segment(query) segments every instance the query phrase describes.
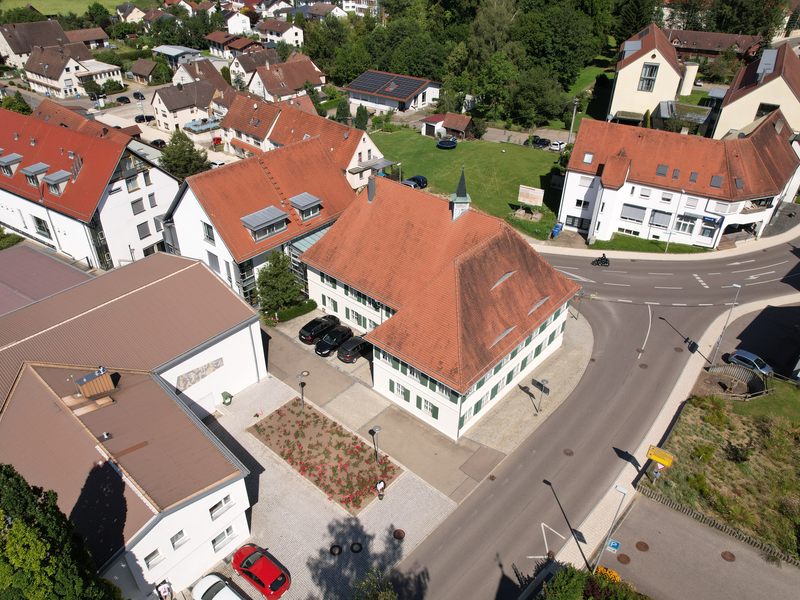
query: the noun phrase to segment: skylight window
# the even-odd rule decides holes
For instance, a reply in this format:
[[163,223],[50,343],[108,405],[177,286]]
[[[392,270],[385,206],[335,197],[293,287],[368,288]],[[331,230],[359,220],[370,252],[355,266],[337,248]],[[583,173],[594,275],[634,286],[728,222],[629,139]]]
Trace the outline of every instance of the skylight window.
[[494,289],[516,272],[516,270],[505,273],[498,281],[497,281],[491,289],[493,290]]
[[680,170],[679,169],[675,169],[674,168],[672,177],[674,181],[675,180],[678,179],[680,172]]
[[666,165],[659,164],[657,168],[657,176],[662,177],[666,177],[668,170],[668,166]]
[[692,172],[690,176],[690,182],[694,183],[696,182],[698,177],[698,173],[696,172]]
[[535,311],[550,298],[548,296],[539,300],[532,308],[529,312],[527,316],[529,316]]
[[718,189],[722,187],[723,180],[723,176],[712,176],[711,179],[710,185],[712,188],[716,188]]
[[512,326],[504,331],[493,343],[490,347],[492,347],[502,340],[505,337],[512,331],[516,328],[516,326]]
[[743,188],[743,183],[741,179],[742,178],[736,177],[734,180],[737,188],[738,190],[742,190]]
[[584,164],[591,164],[593,160],[594,156],[594,154],[588,152],[584,154],[583,161]]

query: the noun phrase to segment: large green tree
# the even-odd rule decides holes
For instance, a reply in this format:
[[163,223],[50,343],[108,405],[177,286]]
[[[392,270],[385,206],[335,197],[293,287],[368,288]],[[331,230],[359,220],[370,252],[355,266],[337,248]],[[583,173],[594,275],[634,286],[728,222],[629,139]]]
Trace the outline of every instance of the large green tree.
[[4,11],[0,17],[0,23],[22,23],[43,21],[47,20],[47,17],[36,11],[25,7],[19,7]]
[[57,506],[57,493],[30,486],[12,465],[0,464],[0,576],[0,599],[9,600],[121,600],[120,590],[108,581],[97,576],[97,567],[74,526]]
[[353,582],[353,587],[354,591],[353,600],[397,600],[398,596],[393,587],[392,583],[384,579],[380,570],[371,565],[367,574],[363,578]]
[[492,120],[500,120],[505,118],[511,93],[517,83],[519,76],[518,70],[508,58],[504,51],[499,51],[492,56],[485,68],[478,76],[475,85],[475,91],[480,100],[481,105],[487,117]]
[[369,113],[367,109],[363,104],[359,104],[357,108],[356,115],[353,124],[354,127],[361,130],[366,131],[367,129],[369,118]]
[[7,96],[2,99],[2,108],[25,115],[30,115],[32,111],[32,108],[25,100],[18,89],[13,96]]
[[164,148],[159,162],[160,166],[177,178],[184,179],[190,176],[210,169],[211,165],[207,158],[207,151],[197,148],[183,131],[177,130],[172,134],[169,142]]
[[653,22],[657,4],[656,0],[624,0],[618,6],[618,13],[616,17],[615,34],[618,44],[620,44],[638,32],[645,28]]
[[274,251],[270,256],[266,264],[259,270],[257,280],[257,297],[261,314],[266,319],[274,318],[277,311],[295,306],[302,301],[302,286],[291,270],[291,262],[289,256],[279,251]]

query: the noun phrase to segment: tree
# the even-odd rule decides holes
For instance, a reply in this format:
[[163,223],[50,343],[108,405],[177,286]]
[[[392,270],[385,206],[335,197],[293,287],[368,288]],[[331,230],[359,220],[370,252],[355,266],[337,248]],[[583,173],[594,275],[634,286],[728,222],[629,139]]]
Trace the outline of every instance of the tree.
[[0,17],[0,23],[6,24],[9,23],[22,23],[43,21],[47,20],[47,17],[36,11],[25,7],[19,7],[4,11]]
[[280,251],[273,251],[267,263],[259,270],[257,280],[257,297],[262,316],[268,324],[270,319],[274,318],[277,311],[291,307],[300,303],[302,299],[302,284],[298,282],[294,274],[291,270],[291,262],[289,256]]
[[25,115],[30,115],[32,111],[32,107],[25,101],[19,90],[17,90],[13,97],[9,96],[4,97],[2,101],[2,108]]
[[771,40],[783,25],[786,13],[790,7],[788,0],[715,0],[708,13],[708,30],[726,33],[740,33],[752,35],[761,34],[765,40]]
[[107,94],[111,94],[115,93],[124,89],[122,85],[116,80],[112,79],[109,79],[104,82],[102,86],[102,90]]
[[277,42],[276,51],[280,58],[281,62],[285,62],[294,50],[293,46],[289,44],[283,40]]
[[371,565],[368,573],[361,580],[356,580],[353,584],[354,591],[353,600],[397,600],[398,596],[393,587],[392,583],[383,578],[380,570]]
[[313,105],[316,106],[320,104],[320,98],[319,93],[313,83],[308,80],[304,82],[303,88],[305,92],[311,100]]
[[480,118],[475,118],[473,121],[473,126],[472,133],[476,139],[481,139],[485,134],[487,130],[487,124],[485,120]]
[[629,0],[619,5],[619,12],[616,20],[615,37],[619,44],[645,28],[653,22],[655,12],[657,4],[655,0]]
[[369,113],[364,105],[359,104],[357,108],[356,116],[353,125],[356,128],[365,131],[367,130],[367,128],[369,117]]
[[644,119],[643,126],[645,128],[652,128],[651,119],[651,114],[649,109],[647,109],[644,115]]
[[236,90],[241,91],[245,91],[247,85],[245,79],[241,72],[237,72],[233,80],[232,85]]
[[194,144],[183,131],[177,130],[172,135],[169,142],[163,150],[159,163],[161,167],[179,179],[184,179],[190,176],[210,169],[211,165],[207,158],[207,151],[196,148]]
[[230,68],[226,65],[227,66],[223,66],[220,72],[223,78],[229,85],[233,85],[231,79]]
[[670,15],[667,21],[671,28],[695,31],[703,31],[706,29],[705,25],[708,21],[709,13],[711,10],[711,4],[706,0],[674,0],[670,5]]
[[137,23],[129,23],[120,21],[120,22],[115,23],[105,29],[107,35],[113,39],[121,39],[130,34],[138,33],[139,27]]
[[89,80],[84,83],[83,87],[87,94],[98,94],[102,92],[102,88],[95,80]]
[[31,487],[11,465],[0,464],[0,522],[4,523],[0,531],[0,593],[3,599],[49,600],[55,598],[66,600],[121,600],[121,592],[117,587],[97,575],[97,568],[79,533],[75,532],[75,525],[62,513],[57,504],[57,494],[51,490],[45,491],[39,487]]
[[174,73],[168,65],[163,57],[161,56],[155,59],[156,65],[151,75],[151,83],[155,85],[169,83],[172,79]]
[[251,28],[253,28],[257,25],[260,20],[260,16],[258,12],[257,12],[252,8],[245,8],[240,11],[248,18],[250,22]]
[[298,11],[294,16],[293,25],[304,31],[307,24],[307,21],[302,11]]
[[[561,116],[564,111],[564,96],[563,89],[556,79],[543,68],[539,67],[522,73],[512,94],[508,116],[514,121],[526,127],[545,124],[550,120]],[[571,120],[572,103],[570,103],[568,109]]]
[[90,21],[97,27],[107,27],[110,23],[110,13],[103,5],[98,2],[94,2],[87,7],[87,15]]
[[478,75],[475,85],[477,95],[488,119],[493,120],[501,120],[505,118],[512,89],[516,84],[519,74],[516,67],[511,62],[504,51],[499,51],[493,55],[486,66]]
[[349,103],[348,98],[342,97],[339,101],[336,112],[335,120],[346,125],[349,123],[350,114]]

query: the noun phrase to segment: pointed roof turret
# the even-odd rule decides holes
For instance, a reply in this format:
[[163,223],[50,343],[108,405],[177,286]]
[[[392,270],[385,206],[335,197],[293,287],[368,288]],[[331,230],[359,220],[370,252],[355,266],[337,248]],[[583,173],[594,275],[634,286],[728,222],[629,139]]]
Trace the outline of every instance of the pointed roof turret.
[[453,214],[452,221],[454,221],[468,210],[471,199],[466,190],[465,175],[464,170],[466,165],[462,165],[462,173],[455,193],[451,194],[452,212]]

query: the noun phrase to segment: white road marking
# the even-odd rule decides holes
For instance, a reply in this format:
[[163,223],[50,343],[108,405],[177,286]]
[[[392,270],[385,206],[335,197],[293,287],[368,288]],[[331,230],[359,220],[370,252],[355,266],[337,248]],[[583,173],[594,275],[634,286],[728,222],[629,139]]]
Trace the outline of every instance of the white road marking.
[[718,272],[714,272],[716,273],[708,273],[709,276],[715,275],[719,275],[722,273]]
[[[566,272],[562,272],[562,274],[569,278],[588,283],[596,283],[596,281],[587,278],[573,273]],[[560,269],[555,269],[558,270]]]
[[784,264],[788,263],[788,260],[784,261],[782,261],[782,262],[755,268],[748,269],[736,271],[732,271],[731,273],[740,273],[774,267]]
[[672,306],[687,306],[686,304],[678,303],[673,303]]
[[782,281],[786,278],[776,278],[776,279],[760,281],[751,283],[746,283],[745,286],[749,286],[756,285],[773,282]]
[[752,262],[756,261],[754,260],[756,259],[753,259],[745,261],[730,263],[725,266],[736,266]]
[[755,274],[748,276],[747,277],[748,280],[752,280],[757,279],[762,276],[775,273],[775,271],[771,271],[763,273]]
[[655,289],[670,289],[679,290],[683,288],[681,287],[665,287],[655,286],[654,290]]
[[619,286],[626,287],[630,287],[630,284],[613,283],[605,282],[602,284],[605,285]]
[[579,267],[561,266],[554,266],[556,265],[552,266],[556,269],[578,269]]
[[645,304],[650,305],[660,305],[660,303],[658,302],[645,302]]
[[641,358],[642,353],[646,346],[651,328],[652,320],[652,311],[650,306],[648,304],[648,315],[649,319],[648,323],[648,327],[646,335],[644,342],[642,346],[642,352],[639,352],[637,359]]
[[674,274],[670,273],[648,273],[648,275],[656,275],[671,276]]
[[605,272],[612,273],[620,273],[624,274],[628,273],[625,271],[621,271],[609,270]]
[[632,303],[632,300],[628,300],[618,299],[618,302],[628,303]]
[[726,306],[730,306],[734,304],[735,303],[725,303],[724,305]]
[[696,279],[704,288],[708,289],[709,286],[706,284],[698,274],[693,274],[693,275]]
[[698,306],[713,306],[713,304],[698,304]]

